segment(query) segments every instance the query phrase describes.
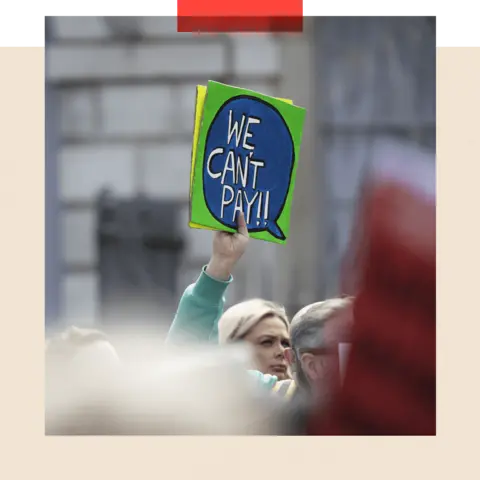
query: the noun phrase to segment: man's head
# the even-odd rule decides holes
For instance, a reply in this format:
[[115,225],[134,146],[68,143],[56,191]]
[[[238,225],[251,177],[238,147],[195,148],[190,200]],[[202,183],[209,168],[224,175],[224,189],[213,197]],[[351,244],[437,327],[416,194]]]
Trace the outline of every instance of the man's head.
[[317,385],[324,380],[328,380],[329,373],[337,371],[338,359],[338,342],[348,341],[348,332],[351,326],[353,318],[352,311],[352,298],[334,298],[306,306],[295,315],[291,322],[290,331],[292,348],[288,350],[286,356],[292,368],[297,384],[302,388],[311,389],[312,385]]

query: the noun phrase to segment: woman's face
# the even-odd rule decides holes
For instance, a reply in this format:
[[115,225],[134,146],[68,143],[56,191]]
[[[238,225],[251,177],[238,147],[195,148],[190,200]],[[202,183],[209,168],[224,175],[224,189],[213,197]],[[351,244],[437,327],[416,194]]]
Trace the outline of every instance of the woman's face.
[[244,338],[244,340],[250,343],[254,349],[256,364],[257,369],[263,373],[277,376],[279,380],[289,379],[288,366],[285,356],[285,349],[290,348],[290,343],[288,331],[284,322],[277,317],[272,315],[259,322],[256,326],[252,328]]

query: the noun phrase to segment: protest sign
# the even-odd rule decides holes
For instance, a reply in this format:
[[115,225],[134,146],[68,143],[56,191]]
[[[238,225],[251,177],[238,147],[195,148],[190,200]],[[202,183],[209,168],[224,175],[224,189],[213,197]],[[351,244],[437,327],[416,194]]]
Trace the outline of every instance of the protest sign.
[[295,106],[291,100],[274,98],[255,92],[210,81],[207,87],[197,87],[190,187],[190,227],[196,228],[230,231],[236,231],[237,213],[244,212],[250,237],[277,243],[285,243],[289,234],[290,212],[301,141],[305,109]]

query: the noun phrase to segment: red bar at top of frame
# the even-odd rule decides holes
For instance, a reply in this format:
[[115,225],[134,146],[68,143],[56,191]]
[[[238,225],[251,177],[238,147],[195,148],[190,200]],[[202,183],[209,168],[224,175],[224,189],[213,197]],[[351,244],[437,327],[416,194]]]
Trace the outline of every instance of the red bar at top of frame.
[[303,0],[243,0],[237,4],[233,2],[225,2],[225,0],[204,0],[200,2],[196,0],[177,0],[177,32],[213,33],[240,32],[254,32],[265,33],[269,32],[284,33],[300,33],[303,29]]
[[295,33],[299,33],[303,31],[303,17],[280,17],[276,16],[272,17],[262,16],[251,17],[247,16],[237,16],[209,17],[203,16],[195,17],[177,17],[177,32],[208,33],[242,32],[247,33],[279,33],[284,32]]
[[184,16],[242,17],[278,17],[303,16],[303,0],[243,0],[237,4],[234,2],[227,2],[224,0],[204,0],[200,2],[197,0],[177,0],[177,14],[179,17]]

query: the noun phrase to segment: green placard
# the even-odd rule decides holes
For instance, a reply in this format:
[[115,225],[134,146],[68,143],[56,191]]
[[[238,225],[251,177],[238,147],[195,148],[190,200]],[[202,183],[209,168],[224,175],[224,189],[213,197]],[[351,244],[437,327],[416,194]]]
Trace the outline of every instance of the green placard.
[[236,230],[236,217],[240,211],[244,212],[250,237],[277,243],[286,243],[290,228],[290,213],[306,109],[294,105],[288,100],[275,98],[255,92],[215,82],[209,80],[206,92],[198,86],[192,163],[190,224],[195,228],[204,228],[232,232]]

